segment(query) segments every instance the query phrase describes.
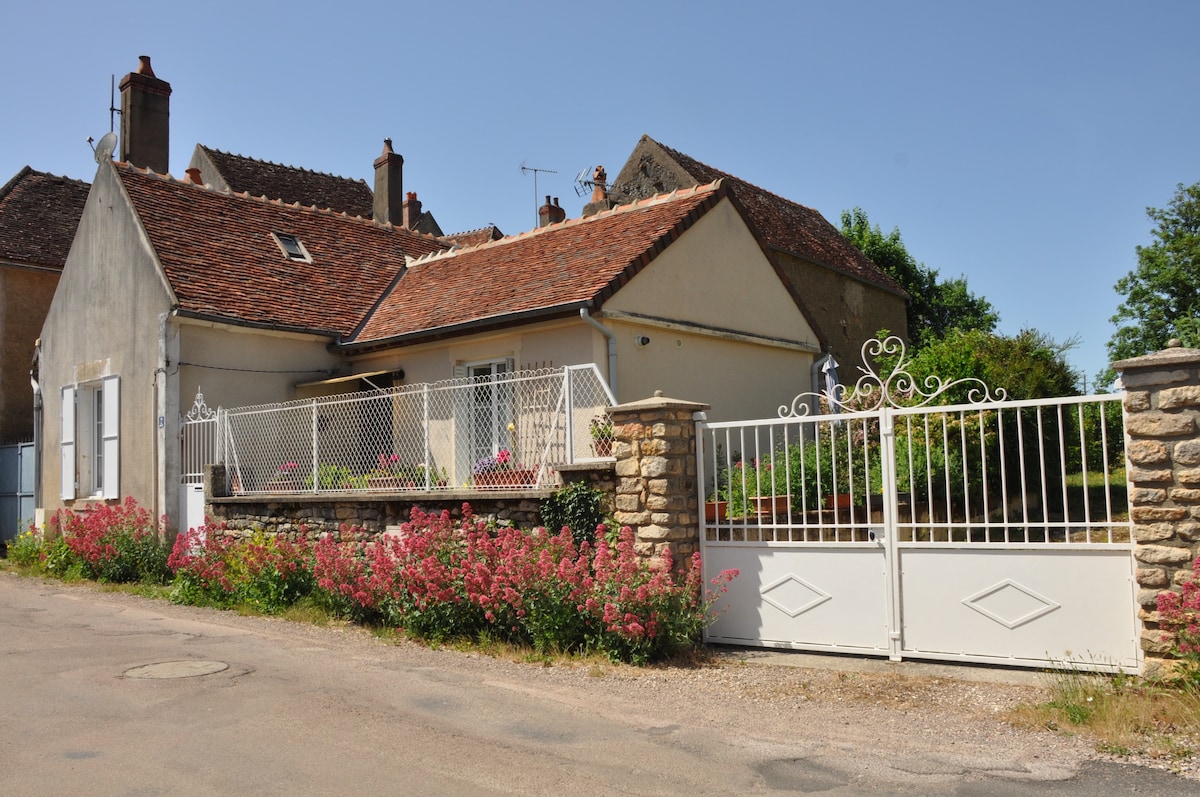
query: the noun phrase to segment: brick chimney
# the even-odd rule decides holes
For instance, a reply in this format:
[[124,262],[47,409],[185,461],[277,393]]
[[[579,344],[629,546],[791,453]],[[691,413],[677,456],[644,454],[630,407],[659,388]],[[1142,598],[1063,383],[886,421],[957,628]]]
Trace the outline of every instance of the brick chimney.
[[385,138],[382,154],[373,162],[375,171],[373,217],[375,221],[381,223],[390,223],[398,225],[402,223],[403,179],[403,157],[393,151],[391,138]]
[[416,192],[407,192],[405,200],[403,204],[403,226],[409,229],[414,229],[420,220],[422,213],[422,203],[418,200]]
[[598,164],[593,173],[593,193],[590,202],[585,205],[582,215],[586,217],[610,209],[613,205],[608,198],[607,183],[607,176],[603,166]]
[[151,66],[150,56],[142,55],[136,72],[127,74],[120,83],[121,101],[120,160],[162,174],[169,173],[169,100],[172,90],[169,83],[156,77]]
[[551,202],[551,197],[547,195],[545,204],[539,210],[539,227],[544,227],[556,223],[564,221],[566,217],[566,213],[564,209],[559,206],[559,201],[557,197],[553,197],[553,205]]

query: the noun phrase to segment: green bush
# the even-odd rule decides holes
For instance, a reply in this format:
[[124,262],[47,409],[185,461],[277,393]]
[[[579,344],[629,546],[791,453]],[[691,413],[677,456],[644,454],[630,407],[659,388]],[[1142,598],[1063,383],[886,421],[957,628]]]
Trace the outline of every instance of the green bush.
[[576,545],[585,541],[594,544],[596,529],[605,522],[603,510],[603,493],[591,487],[584,481],[576,481],[557,490],[541,504],[539,511],[544,526],[554,534],[564,527],[569,528]]

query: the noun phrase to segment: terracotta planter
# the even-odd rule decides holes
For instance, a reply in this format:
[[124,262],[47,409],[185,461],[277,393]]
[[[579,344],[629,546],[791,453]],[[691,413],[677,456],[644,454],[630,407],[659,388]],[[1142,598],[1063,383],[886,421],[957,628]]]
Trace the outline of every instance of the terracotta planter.
[[474,487],[516,487],[533,485],[536,479],[536,471],[532,469],[518,469],[514,470],[495,471],[474,475]]
[[825,501],[825,509],[846,509],[851,507],[853,495],[847,493],[826,496]]
[[760,518],[768,518],[787,517],[789,505],[787,495],[778,496],[754,497],[747,500]]
[[594,438],[592,445],[593,451],[597,457],[607,457],[611,456],[612,440],[608,438]]
[[402,486],[398,477],[392,476],[369,476],[366,480],[367,488],[374,490],[399,490]]
[[727,501],[707,501],[705,504],[705,517],[707,522],[713,522],[726,519],[727,505]]

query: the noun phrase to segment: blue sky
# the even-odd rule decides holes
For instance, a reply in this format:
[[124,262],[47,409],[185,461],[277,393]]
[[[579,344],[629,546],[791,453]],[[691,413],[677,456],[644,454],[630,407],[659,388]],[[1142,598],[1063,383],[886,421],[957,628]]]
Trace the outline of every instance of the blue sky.
[[572,217],[583,208],[571,185],[579,170],[601,163],[614,175],[643,133],[731,174],[817,209],[836,226],[842,211],[859,205],[885,231],[898,227],[911,254],[944,276],[966,275],[970,288],[996,305],[1005,334],[1032,326],[1059,340],[1080,339],[1069,359],[1090,377],[1106,364],[1104,347],[1119,298],[1111,286],[1136,265],[1134,247],[1151,242],[1146,206],[1165,207],[1178,184],[1200,182],[1199,2],[890,2],[596,3],[296,3],[214,0],[200,4],[71,2],[9,4],[0,12],[1,68],[0,182],[24,166],[91,181],[96,168],[86,141],[109,130],[109,85],[150,54],[157,76],[171,83],[171,171],[181,176],[195,144],[369,181],[385,136],[405,158],[405,182],[448,233],[496,223],[507,234],[531,228],[535,218],[534,178],[521,165],[557,170],[537,177],[537,195],[556,195]]

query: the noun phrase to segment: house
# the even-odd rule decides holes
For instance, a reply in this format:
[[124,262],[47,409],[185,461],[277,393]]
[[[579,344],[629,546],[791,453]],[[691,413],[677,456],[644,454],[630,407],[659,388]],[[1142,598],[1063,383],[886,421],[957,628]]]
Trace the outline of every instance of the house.
[[735,192],[745,209],[746,215],[761,237],[770,258],[784,276],[789,288],[814,325],[823,347],[843,363],[858,363],[862,343],[883,329],[907,339],[906,292],[855,247],[817,211],[713,168],[644,135],[611,183],[597,179],[597,191],[585,213],[681,188],[722,180]]
[[0,189],[0,334],[0,444],[33,440],[34,430],[34,395],[30,385],[30,369],[38,337],[83,210],[89,188],[89,183],[33,170],[27,165]]
[[[468,376],[499,375],[532,364],[596,364],[620,402],[645,398],[656,392],[709,402],[713,420],[773,415],[782,401],[812,387],[811,369],[822,350],[820,335],[779,253],[766,241],[736,181],[724,178],[627,201],[574,220],[548,196],[538,229],[505,238],[492,226],[450,237],[409,229],[426,217],[401,184],[403,160],[387,140],[377,160],[369,219],[361,184],[335,209],[303,203],[332,201],[341,179],[269,164],[251,190],[238,193],[239,173],[263,164],[198,146],[186,179],[177,180],[139,162],[101,162],[43,329],[36,373],[44,404],[42,475],[44,510],[133,496],[174,527],[179,511],[182,414],[201,391],[211,406],[235,407]],[[165,153],[164,113],[124,130],[120,156],[151,161]],[[144,69],[122,81],[123,104],[152,107],[170,92],[144,62]],[[296,195],[286,183],[307,183],[326,187]],[[151,92],[149,98],[125,97],[126,88]],[[284,181],[263,189],[282,170]]]

